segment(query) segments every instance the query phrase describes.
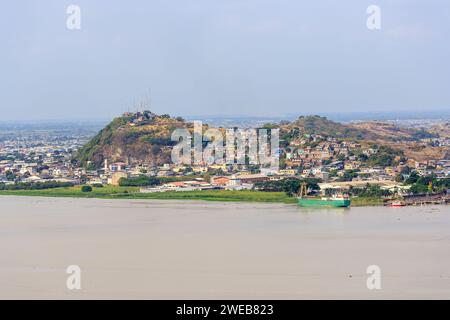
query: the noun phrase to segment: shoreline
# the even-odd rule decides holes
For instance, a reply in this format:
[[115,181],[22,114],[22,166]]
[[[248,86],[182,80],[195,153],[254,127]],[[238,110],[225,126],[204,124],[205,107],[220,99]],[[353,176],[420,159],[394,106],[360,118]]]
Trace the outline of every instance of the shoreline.
[[[9,196],[23,196],[36,197],[34,196],[53,198],[87,198],[110,199],[125,199],[148,200],[187,200],[191,201],[195,200],[212,202],[235,202],[266,203],[297,204],[296,197],[289,196],[283,192],[245,191],[216,190],[206,191],[183,191],[181,192],[171,191],[160,193],[140,193],[138,187],[120,187],[106,186],[104,187],[93,187],[92,192],[82,192],[79,187],[33,190],[1,190],[0,195]],[[383,199],[375,198],[352,198],[352,207],[372,207],[374,206],[381,207],[385,205]]]
[[[0,195],[11,196],[33,197],[35,196],[53,198],[87,198],[110,199],[162,200],[178,200],[191,201],[195,200],[212,202],[263,203],[297,204],[297,197],[291,196],[283,192],[271,192],[251,190],[208,190],[186,191],[172,191],[149,193],[141,193],[139,187],[124,187],[107,185],[102,187],[92,187],[92,191],[88,192],[83,192],[79,186],[26,190],[27,189],[15,190],[0,190]],[[351,207],[387,207],[392,200],[374,197],[351,197]],[[443,202],[424,202],[410,203],[403,206],[439,205],[448,204],[448,199]]]

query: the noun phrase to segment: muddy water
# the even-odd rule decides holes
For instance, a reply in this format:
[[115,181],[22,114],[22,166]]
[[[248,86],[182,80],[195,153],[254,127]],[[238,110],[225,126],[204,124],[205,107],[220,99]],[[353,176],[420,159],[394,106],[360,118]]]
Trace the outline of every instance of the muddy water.
[[[302,209],[292,205],[169,201],[148,201],[19,197],[0,196],[0,298],[60,298],[64,299],[93,298],[183,299],[241,298],[288,299],[317,298],[450,298],[450,206],[391,208],[372,207],[322,210]],[[68,291],[66,268],[70,265],[78,265],[81,269],[81,290]],[[369,265],[378,265],[381,271],[381,290],[369,290],[366,283],[368,276],[365,271]]]

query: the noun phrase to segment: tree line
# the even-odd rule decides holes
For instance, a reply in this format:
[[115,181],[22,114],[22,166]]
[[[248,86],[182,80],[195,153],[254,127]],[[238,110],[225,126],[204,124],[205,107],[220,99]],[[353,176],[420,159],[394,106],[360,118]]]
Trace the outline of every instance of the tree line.
[[70,182],[47,181],[43,182],[20,182],[12,184],[10,184],[0,183],[0,190],[37,190],[50,189],[55,188],[70,187],[74,186],[74,183]]

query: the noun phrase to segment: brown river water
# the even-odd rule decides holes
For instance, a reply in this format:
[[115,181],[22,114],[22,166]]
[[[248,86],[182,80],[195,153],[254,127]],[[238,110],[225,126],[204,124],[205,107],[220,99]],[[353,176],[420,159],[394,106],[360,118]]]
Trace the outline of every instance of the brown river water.
[[[304,209],[294,205],[208,202],[80,199],[0,196],[0,298],[57,299],[261,299],[345,299],[349,298],[378,299],[390,298],[397,299],[450,299],[450,206],[435,206],[394,208],[376,207],[355,207],[347,209]],[[69,290],[66,285],[67,277],[66,268],[71,265],[79,265],[81,290]],[[369,290],[366,283],[369,276],[366,271],[369,265],[379,266],[381,289]]]

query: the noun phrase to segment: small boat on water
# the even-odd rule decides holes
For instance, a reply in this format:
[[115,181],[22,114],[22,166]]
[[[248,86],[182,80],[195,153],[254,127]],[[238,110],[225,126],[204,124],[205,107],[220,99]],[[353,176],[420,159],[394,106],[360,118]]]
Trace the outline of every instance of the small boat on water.
[[400,200],[396,200],[391,203],[391,207],[402,207],[406,205],[406,203],[404,201]]
[[298,197],[298,205],[304,207],[349,207],[351,203],[351,201],[347,195],[341,194],[337,194],[339,195],[334,195],[331,197],[314,198],[312,197]]

